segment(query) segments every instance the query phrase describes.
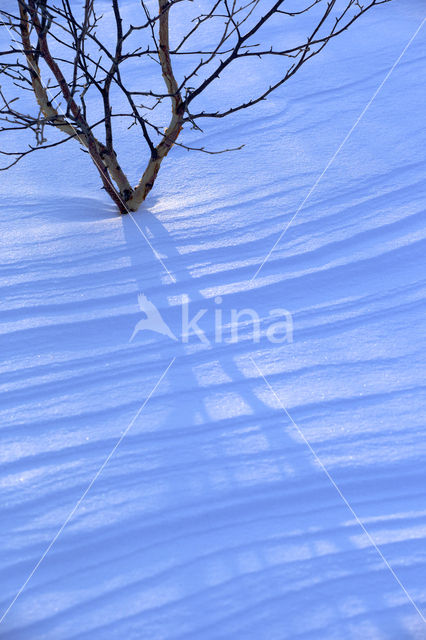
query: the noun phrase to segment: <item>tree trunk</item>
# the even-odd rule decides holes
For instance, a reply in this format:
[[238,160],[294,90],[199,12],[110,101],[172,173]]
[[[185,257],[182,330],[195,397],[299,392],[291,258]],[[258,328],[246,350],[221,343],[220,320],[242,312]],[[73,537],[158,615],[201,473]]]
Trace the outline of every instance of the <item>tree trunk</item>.
[[177,82],[174,76],[171,62],[169,44],[169,0],[159,0],[159,42],[158,53],[163,76],[172,104],[172,115],[170,123],[162,139],[155,149],[139,183],[126,203],[130,211],[136,211],[152,189],[162,162],[177,139],[182,128],[184,113],[184,107]]
[[[46,34],[42,32],[34,4],[29,5],[30,17],[24,5],[19,4],[21,38],[31,75],[32,88],[43,115],[57,128],[68,136],[76,138],[80,144],[86,148],[100,175],[104,188],[122,214],[137,210],[152,189],[162,162],[177,139],[183,126],[184,106],[172,68],[169,44],[169,0],[158,0],[159,8],[159,36],[158,53],[164,81],[171,101],[172,113],[170,123],[158,145],[152,150],[151,157],[137,186],[133,189],[118,163],[116,153],[96,138],[84,118],[71,93],[68,85],[59,67],[49,51]],[[43,85],[38,64],[30,39],[30,25],[34,26],[38,36],[38,45],[44,60],[54,75],[66,102],[69,106],[78,129],[56,110],[49,98],[48,89]],[[112,181],[118,186],[117,190]]]
[[[48,92],[42,82],[39,66],[34,55],[30,39],[30,22],[26,9],[20,4],[20,29],[21,39],[30,71],[32,86],[37,102],[45,118],[51,120],[55,126],[65,134],[76,138],[88,151],[99,172],[105,189],[118,207],[121,213],[127,213],[124,200],[132,190],[130,183],[118,164],[115,153],[110,154],[105,146],[94,137],[87,124],[82,118],[78,108],[69,92],[68,87],[56,63],[50,54],[45,36],[39,38],[40,47],[44,59],[54,74],[61,88],[64,97],[71,106],[74,116],[81,121],[81,129],[87,128],[87,133],[78,133],[75,127],[70,123],[54,107],[48,96]],[[40,35],[40,27],[35,12],[31,17],[33,23]],[[120,193],[117,192],[110,178],[116,182]]]

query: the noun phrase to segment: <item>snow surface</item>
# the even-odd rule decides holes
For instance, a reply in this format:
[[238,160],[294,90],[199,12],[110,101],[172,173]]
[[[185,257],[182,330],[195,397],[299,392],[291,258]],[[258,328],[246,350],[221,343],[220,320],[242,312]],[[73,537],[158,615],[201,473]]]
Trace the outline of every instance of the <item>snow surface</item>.
[[[426,515],[424,413],[426,197],[425,56],[426,31],[423,27],[345,145],[256,278],[254,273],[425,16],[424,0],[395,1],[369,14],[266,102],[252,111],[209,125],[205,142],[214,147],[248,145],[239,153],[209,157],[174,148],[145,207],[134,218],[170,271],[170,278],[130,217],[119,218],[99,187],[97,174],[75,145],[37,154],[2,176],[1,267],[1,608],[4,612],[171,361],[175,361],[0,626],[0,637],[9,640],[193,640],[353,640],[426,639]],[[179,335],[181,295],[190,296],[190,314],[209,309],[201,322],[211,340],[216,295],[222,296],[223,316],[229,320],[230,309],[254,308],[262,317],[262,339],[254,345],[246,326],[238,343],[202,344],[194,336],[187,345],[147,331],[128,341],[140,318],[137,293],[144,293],[158,308],[173,331]],[[294,317],[294,342],[272,346],[265,337],[270,309],[286,307]],[[301,436],[302,432],[358,517],[358,522]],[[136,145],[126,150],[129,164],[141,165]],[[274,395],[254,364],[269,380]],[[280,406],[288,410],[299,431]]]

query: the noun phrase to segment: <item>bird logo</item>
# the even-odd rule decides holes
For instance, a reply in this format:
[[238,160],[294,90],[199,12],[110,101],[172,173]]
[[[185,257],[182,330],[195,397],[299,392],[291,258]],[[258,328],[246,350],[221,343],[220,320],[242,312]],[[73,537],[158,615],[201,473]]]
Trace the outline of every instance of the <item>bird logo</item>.
[[152,302],[151,303],[144,294],[138,294],[138,302],[140,309],[147,317],[137,323],[129,342],[132,342],[135,337],[140,331],[147,330],[166,336],[178,342],[178,339],[163,319],[159,311]]

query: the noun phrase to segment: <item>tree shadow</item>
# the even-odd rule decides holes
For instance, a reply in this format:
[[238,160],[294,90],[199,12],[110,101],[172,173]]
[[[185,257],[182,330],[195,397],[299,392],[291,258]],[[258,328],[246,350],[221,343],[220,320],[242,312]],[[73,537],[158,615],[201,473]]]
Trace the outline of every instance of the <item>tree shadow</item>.
[[[156,203],[152,198],[148,208],[136,214],[138,224],[177,281],[173,283],[129,216],[122,218],[123,240],[122,254],[128,261],[119,274],[123,281],[134,283],[133,291],[124,293],[126,308],[135,310],[125,314],[116,335],[129,386],[148,381],[151,389],[172,357],[176,357],[164,391],[160,388],[140,420],[125,438],[115,462],[92,491],[99,513],[82,515],[81,526],[67,531],[59,547],[51,551],[55,561],[45,565],[40,581],[29,587],[29,598],[46,601],[47,615],[39,622],[21,625],[16,631],[0,630],[5,640],[103,637],[108,638],[221,639],[285,640],[337,638],[403,640],[414,637],[410,606],[360,529],[302,441],[279,408],[250,361],[251,354],[261,367],[264,344],[254,345],[247,330],[236,344],[213,344],[215,298],[222,275],[194,276],[194,254],[182,251],[176,238],[152,211]],[[176,343],[167,337],[147,332],[126,345],[139,316],[137,293],[146,294],[178,336],[181,294],[188,295],[191,318],[202,307],[207,308],[206,334],[213,340],[210,345]],[[230,294],[229,303],[237,308],[266,306],[265,299],[277,300],[278,286],[271,284],[264,291],[248,290]],[[45,500],[46,512],[65,500],[67,491]],[[385,546],[397,558],[404,553],[397,541]],[[115,362],[111,375],[121,371]],[[224,293],[223,308],[229,310]],[[414,568],[404,572],[410,578]]]
[[[180,516],[178,507],[167,512],[171,517],[168,542],[158,540],[158,529],[154,527],[148,553],[156,564],[167,551],[175,556],[176,564],[156,575],[155,584],[174,584],[173,573],[179,572],[178,604],[171,603],[170,621],[181,616],[182,602],[187,613],[202,610],[217,628],[201,625],[195,633],[189,629],[176,637],[196,637],[201,631],[205,637],[221,638],[233,629],[233,637],[244,637],[240,625],[242,612],[250,609],[251,631],[256,624],[256,638],[285,637],[327,637],[326,625],[330,623],[334,633],[356,638],[360,626],[368,637],[379,637],[386,628],[389,640],[412,637],[403,619],[412,605],[402,597],[389,619],[388,603],[399,589],[369,542],[353,543],[363,533],[288,419],[279,408],[251,363],[249,356],[261,353],[263,344],[254,346],[247,332],[237,344],[222,343],[196,348],[187,345],[173,346],[177,355],[176,368],[172,377],[178,406],[170,417],[173,423],[172,448],[164,452],[164,468],[175,465],[174,480],[182,485],[177,491],[174,483],[170,484],[170,506],[179,494],[184,515]],[[138,223],[160,253],[177,282],[148,281],[154,301],[167,317],[168,300],[177,300],[183,293],[188,296],[191,317],[202,307],[207,308],[210,320],[206,332],[213,342],[216,276],[193,277],[193,254],[179,251],[173,234],[149,209],[138,214]],[[123,229],[139,291],[145,292],[147,284],[135,246],[135,231],[126,218]],[[241,599],[233,614],[229,612],[219,621],[205,599],[221,597],[227,603],[234,597],[236,587]],[[257,307],[259,297],[256,291],[246,290],[230,296],[230,302],[238,308]],[[288,604],[293,600],[296,614],[288,619],[285,634],[281,628],[280,614],[283,598]],[[374,621],[368,614],[369,597],[362,591],[372,580],[374,584],[374,603],[380,613]],[[144,616],[159,634],[167,629],[163,616],[154,611]],[[300,621],[300,590],[306,594],[311,612],[305,624]],[[264,305],[266,296],[276,300],[277,286],[272,284],[261,295],[260,305]],[[348,582],[345,572],[346,565],[359,567]],[[290,570],[292,583],[283,585],[283,577]],[[257,512],[262,514],[263,524],[257,520]],[[209,536],[212,532],[216,539],[213,544]],[[125,622],[118,624],[117,629],[125,628]],[[206,500],[211,505],[204,514]]]

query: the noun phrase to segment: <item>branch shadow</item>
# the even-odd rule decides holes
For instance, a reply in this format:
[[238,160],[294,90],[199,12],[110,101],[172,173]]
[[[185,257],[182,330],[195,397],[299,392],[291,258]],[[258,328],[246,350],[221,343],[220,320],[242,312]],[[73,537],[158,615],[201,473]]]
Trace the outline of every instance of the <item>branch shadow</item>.
[[[121,466],[102,478],[101,496],[115,495],[116,486],[127,490],[129,505],[119,512],[124,496],[117,496],[117,516],[101,508],[98,521],[92,524],[89,537],[71,529],[54,555],[55,561],[44,566],[42,582],[29,589],[31,595],[60,602],[57,614],[50,610],[43,619],[10,632],[0,630],[0,637],[10,640],[61,638],[84,640],[92,637],[112,638],[215,639],[291,640],[302,639],[329,640],[333,638],[407,640],[413,636],[409,602],[395,594],[395,584],[373,549],[359,539],[361,531],[306,447],[282,415],[248,359],[262,350],[245,332],[240,342],[204,345],[175,343],[167,337],[147,332],[123,349],[127,376],[136,380],[143,365],[145,377],[151,375],[146,365],[155,362],[151,387],[172,357],[176,357],[166,390],[149,407],[142,426],[129,433],[120,452]],[[178,336],[180,297],[187,294],[191,318],[201,306],[208,308],[207,336],[213,338],[214,293],[220,282],[220,274],[194,277],[192,253],[180,250],[174,235],[153,211],[157,202],[151,198],[148,207],[136,214],[138,223],[177,281],[172,283],[130,217],[122,217],[123,253],[129,259],[121,277],[135,281],[134,293],[125,294],[130,308],[133,303],[137,319],[137,293],[146,294]],[[257,291],[242,291],[230,296],[230,304],[239,308],[264,304],[264,298],[277,299],[277,285],[268,285],[260,300]],[[404,552],[396,542],[386,548],[397,557]],[[73,584],[75,593],[68,596],[69,584]]]

